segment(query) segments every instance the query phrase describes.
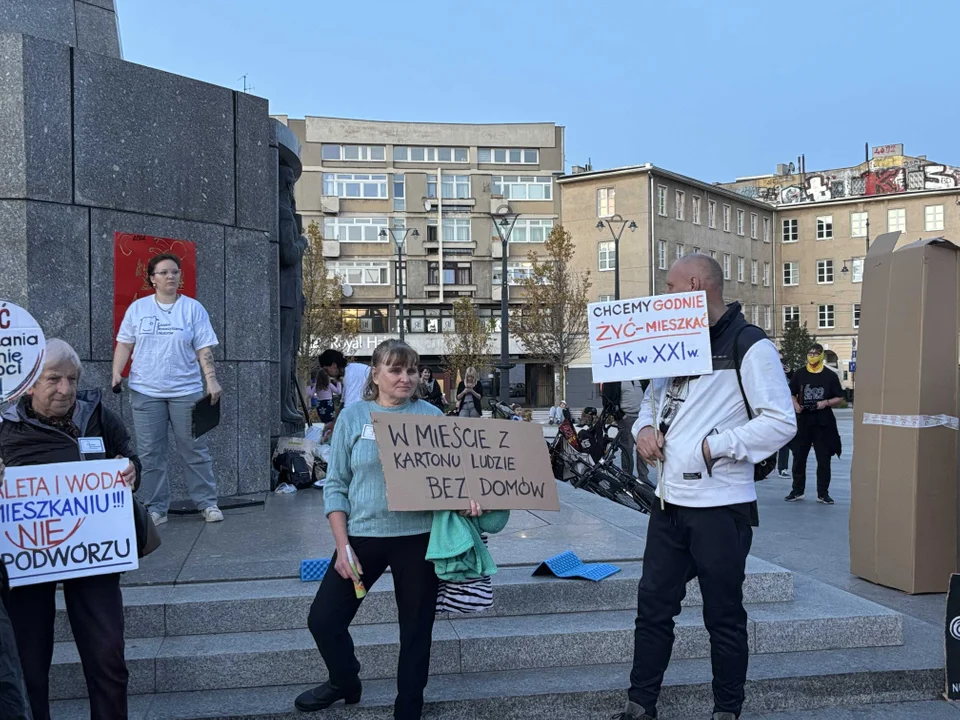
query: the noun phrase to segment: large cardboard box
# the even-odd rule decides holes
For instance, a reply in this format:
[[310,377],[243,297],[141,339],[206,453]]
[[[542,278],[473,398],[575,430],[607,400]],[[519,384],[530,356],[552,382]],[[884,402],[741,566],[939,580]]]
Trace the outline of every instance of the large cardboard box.
[[868,251],[864,267],[855,393],[854,446],[851,475],[850,548],[852,573],[867,580],[911,593],[946,592],[952,572],[957,572],[958,398],[958,341],[960,334],[960,248],[942,239],[925,240],[896,248],[900,232],[878,236]]

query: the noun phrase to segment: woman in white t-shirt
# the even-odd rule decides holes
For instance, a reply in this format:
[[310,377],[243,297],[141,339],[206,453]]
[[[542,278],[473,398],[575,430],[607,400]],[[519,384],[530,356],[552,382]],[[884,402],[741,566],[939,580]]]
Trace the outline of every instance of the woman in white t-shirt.
[[167,474],[168,425],[172,426],[185,471],[188,490],[206,522],[219,522],[225,518],[217,505],[217,492],[211,457],[205,440],[192,438],[192,408],[204,395],[204,379],[213,403],[218,402],[222,391],[216,376],[212,349],[219,343],[206,311],[196,300],[178,293],[181,277],[181,260],[175,254],[163,253],[152,258],[148,264],[148,280],[157,293],[134,301],[127,310],[119,330],[113,361],[113,386],[120,385],[122,372],[132,352],[133,356],[129,379],[136,441],[143,467],[140,491],[156,525],[166,522],[171,499]]

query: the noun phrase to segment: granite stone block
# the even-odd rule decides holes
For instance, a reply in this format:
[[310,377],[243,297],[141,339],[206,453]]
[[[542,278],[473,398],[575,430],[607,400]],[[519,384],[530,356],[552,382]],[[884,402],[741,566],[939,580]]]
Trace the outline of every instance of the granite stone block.
[[277,145],[271,144],[271,164],[274,169],[272,174],[274,186],[276,190],[271,206],[271,212],[272,224],[270,230],[272,242],[279,243],[279,151]]
[[67,46],[54,42],[17,34],[1,34],[0,39],[0,76],[5,79],[0,85],[0,198],[22,198],[68,203],[72,200],[70,51]]
[[47,338],[59,337],[71,344],[83,360],[90,357],[90,332],[91,328],[89,255],[89,212],[84,208],[20,200],[8,200],[0,202],[0,274],[3,279],[2,294],[4,298],[24,307],[38,320]]
[[[50,698],[54,700],[86,697],[87,690],[78,652],[73,641],[55,644],[50,675]],[[161,638],[129,639],[125,645],[125,658],[129,675],[128,694],[135,695],[156,692],[155,659],[162,642]]]
[[96,7],[115,12],[115,4],[114,0],[74,0],[78,4],[88,4]]
[[[163,637],[165,632],[164,622],[163,605],[131,603],[129,599],[129,589],[124,594],[124,633],[126,638],[131,639]],[[58,595],[57,602],[57,610],[55,618],[55,642],[73,642],[73,635],[62,596]]]
[[237,92],[235,96],[236,142],[236,192],[237,210],[236,225],[271,233],[277,220],[277,166],[270,145],[270,123],[268,100]]
[[197,285],[197,299],[208,312],[213,327],[221,343],[214,351],[215,360],[221,361],[224,357],[224,227],[216,225],[176,220],[155,216],[95,209],[91,213],[91,263],[93,282],[93,290],[90,301],[93,318],[92,340],[93,344],[93,360],[112,360],[114,339],[114,232],[135,233],[196,242],[198,272]]
[[276,403],[270,396],[271,386],[270,378],[272,366],[269,362],[240,362],[238,369],[238,493],[243,494],[269,490],[271,475],[271,451],[270,440],[273,415],[271,411]]
[[[280,357],[280,317],[279,294],[279,244],[271,243],[269,250],[268,270],[269,268],[270,315],[269,327],[270,331],[270,354],[268,359],[272,362],[279,363]],[[279,387],[278,385],[277,396],[279,404]]]
[[271,277],[273,271],[271,245],[267,233],[262,231],[227,228],[225,236],[225,260],[224,264],[225,284],[225,333],[221,341],[224,346],[226,359],[232,361],[269,361],[271,357]]
[[0,32],[20,33],[72,46],[76,45],[75,9],[73,0],[8,0],[0,4]]
[[75,201],[80,204],[228,225],[234,224],[236,214],[235,189],[233,96],[230,90],[89,52],[77,51],[74,58],[74,131]]
[[121,58],[120,42],[116,15],[113,10],[79,1],[75,3],[76,17],[77,48],[115,58]]

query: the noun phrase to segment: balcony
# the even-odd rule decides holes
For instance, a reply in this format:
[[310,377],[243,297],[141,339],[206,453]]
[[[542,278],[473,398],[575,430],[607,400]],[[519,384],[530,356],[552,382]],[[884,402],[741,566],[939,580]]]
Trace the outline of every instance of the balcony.
[[[468,208],[475,208],[477,204],[476,198],[443,197],[442,202],[445,208],[454,206]],[[423,198],[424,208],[426,212],[432,212],[438,209],[441,199],[434,197]]]

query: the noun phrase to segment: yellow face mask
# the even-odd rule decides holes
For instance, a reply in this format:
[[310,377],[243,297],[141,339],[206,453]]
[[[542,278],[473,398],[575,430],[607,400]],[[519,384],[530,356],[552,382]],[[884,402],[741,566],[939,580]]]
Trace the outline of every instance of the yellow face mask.
[[825,356],[822,352],[818,355],[814,355],[808,354],[807,359],[807,369],[812,372],[817,373],[822,370]]

